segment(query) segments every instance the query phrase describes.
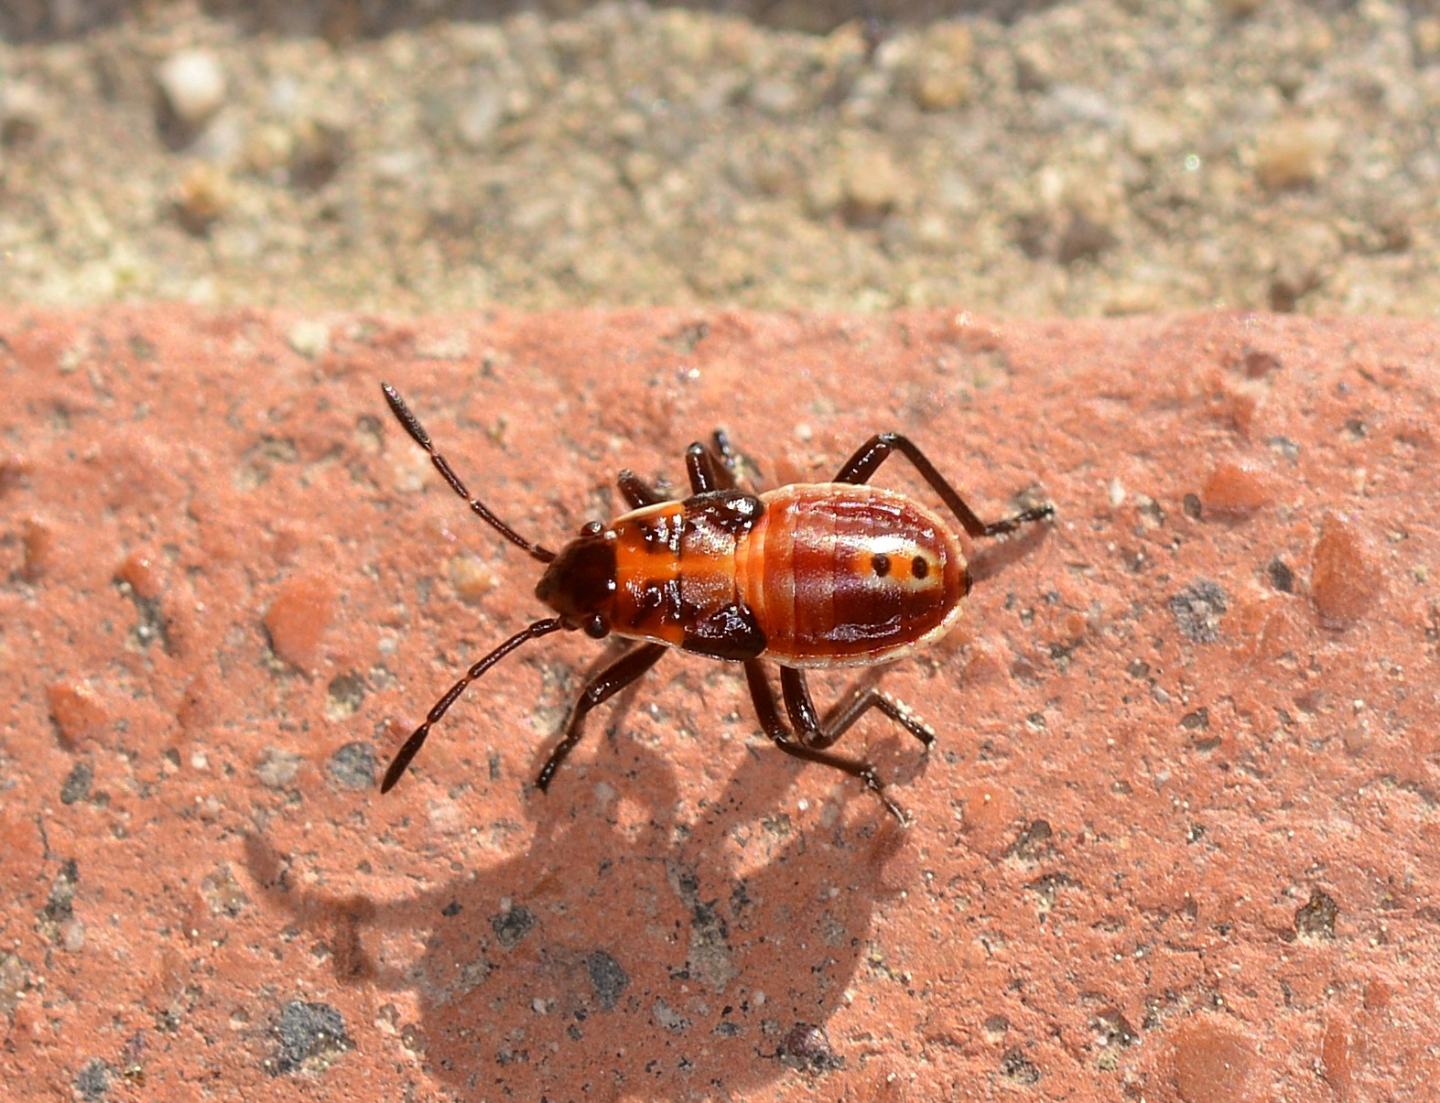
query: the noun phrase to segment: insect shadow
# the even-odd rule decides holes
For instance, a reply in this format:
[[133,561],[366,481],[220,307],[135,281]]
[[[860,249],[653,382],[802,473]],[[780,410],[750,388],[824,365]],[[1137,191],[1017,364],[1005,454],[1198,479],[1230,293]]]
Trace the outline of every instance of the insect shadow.
[[[417,1024],[378,1044],[419,1051],[424,1069],[463,1099],[520,1098],[723,1097],[785,1076],[784,1039],[809,1024],[824,1024],[838,1007],[864,953],[876,904],[886,892],[879,871],[903,843],[907,833],[866,801],[843,802],[867,814],[840,818],[833,827],[798,830],[779,809],[796,770],[777,770],[766,746],[754,746],[720,793],[683,821],[671,763],[632,740],[596,762],[590,775],[620,792],[645,795],[648,823],[628,828],[590,816],[538,815],[533,842],[524,853],[411,896],[386,902],[303,890],[291,883],[288,860],[254,834],[245,840],[250,875],[302,927],[327,931],[337,980],[375,991],[412,991],[421,1007]],[[417,959],[381,948],[418,938],[425,944]]]

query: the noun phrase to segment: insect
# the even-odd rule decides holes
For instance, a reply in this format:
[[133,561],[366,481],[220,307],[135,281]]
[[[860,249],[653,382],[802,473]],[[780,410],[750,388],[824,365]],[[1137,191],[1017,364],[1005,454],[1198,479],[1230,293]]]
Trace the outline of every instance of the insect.
[[[393,386],[381,384],[390,409],[447,482],[479,517],[546,567],[534,593],[554,613],[519,631],[472,665],[438,701],[392,759],[380,785],[383,793],[393,788],[440,719],[471,684],[512,651],[532,640],[560,630],[581,630],[597,640],[611,634],[637,642],[589,681],[572,708],[559,741],[540,771],[535,784],[543,792],[580,738],[587,713],[648,672],[671,648],[742,664],[756,712],[766,735],[787,755],[839,769],[863,782],[903,824],[907,820],[870,763],[828,749],[867,711],[875,707],[929,748],[934,733],[901,704],[870,687],[850,695],[821,717],[807,688],[805,669],[886,663],[937,640],[954,627],[971,586],[968,565],[955,534],[936,514],[901,493],[868,485],[871,475],[895,451],[907,457],[972,538],[993,537],[1054,516],[1049,502],[989,524],[982,522],[916,446],[898,433],[877,433],[855,452],[830,482],[786,485],[755,495],[739,488],[737,475],[745,462],[718,430],[712,449],[696,441],[685,454],[691,496],[678,500],[668,498],[627,469],[616,480],[630,511],[608,523],[590,521],[558,553],[524,539],[469,493]],[[778,663],[786,726],[764,667],[765,659]]]

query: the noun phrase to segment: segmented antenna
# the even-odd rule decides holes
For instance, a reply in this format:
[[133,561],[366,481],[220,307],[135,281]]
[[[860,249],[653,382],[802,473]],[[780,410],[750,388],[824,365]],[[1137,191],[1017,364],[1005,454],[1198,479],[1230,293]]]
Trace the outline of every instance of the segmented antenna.
[[541,545],[528,541],[503,522],[480,501],[473,497],[443,457],[435,448],[429,436],[395,389],[383,381],[381,386],[391,410],[409,434],[429,455],[433,464],[454,492],[467,502],[475,513],[513,543],[541,562],[548,563],[554,560],[556,554]]
[[472,682],[480,677],[501,659],[525,642],[553,632],[563,627],[560,618],[548,618],[534,623],[508,639],[470,667],[466,674],[449,689],[435,704],[427,715],[426,719],[410,736],[395,755],[385,773],[380,788],[384,794],[394,787],[424,743],[432,726],[438,722]]

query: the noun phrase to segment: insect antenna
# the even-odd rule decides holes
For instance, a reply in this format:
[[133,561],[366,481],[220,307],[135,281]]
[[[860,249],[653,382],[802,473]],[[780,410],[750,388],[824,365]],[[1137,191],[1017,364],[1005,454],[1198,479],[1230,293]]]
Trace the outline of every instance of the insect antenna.
[[526,540],[503,522],[480,501],[473,497],[443,457],[435,448],[429,436],[395,389],[383,381],[381,386],[391,410],[410,435],[429,455],[433,464],[456,494],[466,501],[475,513],[509,540],[543,563],[554,561],[555,553],[544,547]]
[[561,618],[543,618],[512,636],[471,666],[465,674],[432,707],[423,723],[413,732],[393,758],[381,782],[380,790],[384,794],[394,787],[424,743],[432,726],[437,723],[471,683],[480,677],[491,667],[525,642],[556,631],[563,626]]

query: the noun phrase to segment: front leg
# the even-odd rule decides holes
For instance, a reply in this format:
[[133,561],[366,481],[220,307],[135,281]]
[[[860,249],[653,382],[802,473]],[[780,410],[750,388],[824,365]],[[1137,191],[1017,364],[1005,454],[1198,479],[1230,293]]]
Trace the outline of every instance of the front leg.
[[621,469],[617,477],[617,487],[631,510],[660,503],[668,500],[667,496],[661,493],[648,483],[641,479],[630,469]]
[[735,485],[733,475],[728,467],[717,468],[712,455],[705,445],[698,441],[693,443],[687,448],[686,455],[687,474],[690,482],[692,493],[697,495],[720,489],[733,489]]
[[592,679],[575,703],[560,742],[548,757],[537,778],[536,785],[542,792],[547,790],[556,771],[580,739],[584,720],[589,711],[638,679],[651,668],[669,648],[664,644],[648,644],[622,655]]
[[687,469],[693,493],[697,494],[717,489],[726,490],[738,488],[741,475],[748,477],[751,486],[758,491],[762,481],[758,467],[746,456],[735,450],[727,434],[722,429],[716,429],[712,436],[712,445],[708,448],[700,442],[692,442],[686,453]]

